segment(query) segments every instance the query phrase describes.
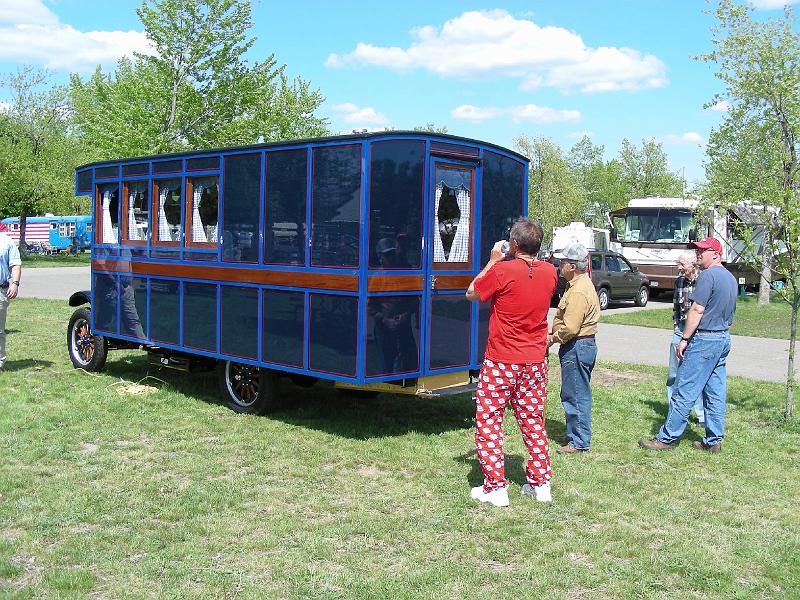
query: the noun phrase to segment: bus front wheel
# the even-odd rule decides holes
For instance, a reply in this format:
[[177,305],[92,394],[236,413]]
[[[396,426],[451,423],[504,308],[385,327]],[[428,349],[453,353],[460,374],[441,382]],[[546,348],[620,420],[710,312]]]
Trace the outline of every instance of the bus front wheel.
[[230,361],[221,361],[219,367],[219,380],[221,393],[229,407],[237,413],[262,414],[273,408],[277,402],[277,376],[273,372],[256,366]]

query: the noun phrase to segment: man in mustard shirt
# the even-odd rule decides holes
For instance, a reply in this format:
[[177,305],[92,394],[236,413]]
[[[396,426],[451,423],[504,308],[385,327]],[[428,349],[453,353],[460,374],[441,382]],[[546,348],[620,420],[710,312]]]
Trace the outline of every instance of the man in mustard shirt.
[[554,258],[560,259],[560,273],[567,282],[567,288],[559,303],[551,332],[548,338],[548,347],[558,342],[562,381],[561,398],[565,413],[566,431],[569,442],[556,450],[562,454],[575,454],[589,450],[591,434],[591,406],[592,398],[590,382],[597,354],[595,339],[600,312],[598,297],[593,284],[587,272],[588,264],[588,251],[582,244],[569,244],[560,252],[554,253]]

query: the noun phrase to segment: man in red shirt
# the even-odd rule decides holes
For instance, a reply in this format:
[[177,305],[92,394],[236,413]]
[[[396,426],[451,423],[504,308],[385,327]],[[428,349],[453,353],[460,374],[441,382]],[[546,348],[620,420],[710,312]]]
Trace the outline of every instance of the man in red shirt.
[[539,224],[521,218],[513,225],[510,235],[510,247],[506,255],[501,249],[503,242],[496,242],[487,264],[469,286],[466,296],[469,301],[492,301],[487,346],[476,392],[476,432],[475,439],[478,459],[484,475],[484,484],[472,489],[471,498],[497,506],[508,506],[508,481],[504,474],[503,433],[503,417],[506,406],[510,401],[529,455],[526,467],[526,481],[521,492],[543,502],[551,502],[550,481],[552,476],[544,417],[547,377],[547,315],[553,293],[557,284],[557,273],[552,264],[536,260],[542,241],[542,230]]

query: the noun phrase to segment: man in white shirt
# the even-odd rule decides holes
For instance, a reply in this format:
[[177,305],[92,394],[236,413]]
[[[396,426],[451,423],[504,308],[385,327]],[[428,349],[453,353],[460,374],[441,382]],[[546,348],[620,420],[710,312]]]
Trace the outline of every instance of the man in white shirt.
[[5,345],[6,339],[5,327],[9,302],[17,297],[21,275],[21,261],[18,248],[14,242],[7,234],[7,226],[0,222],[0,369],[2,369],[6,359]]

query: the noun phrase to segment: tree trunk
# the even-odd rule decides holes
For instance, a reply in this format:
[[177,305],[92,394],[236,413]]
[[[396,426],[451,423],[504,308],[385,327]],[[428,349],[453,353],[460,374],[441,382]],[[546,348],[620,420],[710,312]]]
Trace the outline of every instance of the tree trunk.
[[795,383],[794,360],[796,344],[797,332],[798,311],[800,308],[800,289],[794,286],[792,301],[792,309],[790,333],[790,339],[788,359],[787,380],[787,390],[785,416],[787,420],[791,420],[793,416],[793,391]]
[[27,255],[27,245],[25,241],[25,237],[27,221],[27,211],[22,210],[19,219],[19,235],[18,246],[20,254],[23,256]]
[[760,281],[759,288],[758,305],[770,304],[771,279],[772,275],[771,262],[771,257],[767,250],[766,244],[761,257]]

